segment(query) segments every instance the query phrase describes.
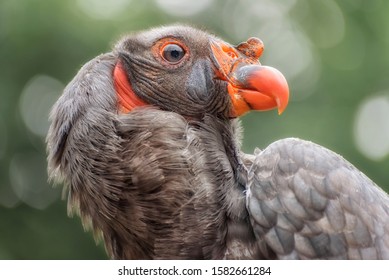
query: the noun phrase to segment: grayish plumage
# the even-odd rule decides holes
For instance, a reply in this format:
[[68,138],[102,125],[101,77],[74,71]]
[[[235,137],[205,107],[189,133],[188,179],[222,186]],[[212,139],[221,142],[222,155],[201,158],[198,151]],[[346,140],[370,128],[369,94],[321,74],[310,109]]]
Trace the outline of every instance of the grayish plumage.
[[[174,26],[150,31],[124,38],[112,52],[100,56],[87,63],[70,83],[54,106],[50,117],[52,122],[47,139],[49,171],[52,178],[65,183],[70,212],[80,215],[85,225],[103,238],[109,256],[116,259],[341,259],[389,259],[389,200],[387,195],[358,170],[338,155],[315,144],[296,139],[280,140],[253,155],[243,154],[240,150],[240,121],[228,117],[231,107],[226,88],[228,83],[215,78],[213,71],[214,63],[208,40],[216,38],[206,33],[187,27]],[[190,50],[191,55],[186,66],[176,69],[163,68],[149,51],[157,41],[166,37],[182,39]],[[125,114],[119,112],[117,96],[112,76],[113,70],[119,59],[125,61],[129,79],[136,94],[150,105],[138,107]]]
[[263,151],[256,152],[249,171],[247,189],[247,206],[254,232],[263,253],[268,257],[272,256],[283,259],[389,259],[389,201],[388,196],[361,172],[340,156],[316,144],[296,139],[285,139],[273,143]]

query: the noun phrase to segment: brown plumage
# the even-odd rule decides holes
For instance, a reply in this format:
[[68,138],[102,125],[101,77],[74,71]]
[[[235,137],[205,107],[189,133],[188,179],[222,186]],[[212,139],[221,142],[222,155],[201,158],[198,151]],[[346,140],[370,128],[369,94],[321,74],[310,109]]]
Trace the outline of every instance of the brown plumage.
[[52,123],[47,137],[49,170],[51,177],[65,183],[70,211],[80,215],[84,223],[103,237],[109,257],[119,259],[203,259],[322,258],[389,258],[389,198],[362,174],[339,156],[319,146],[296,139],[281,140],[254,155],[245,155],[240,150],[240,125],[236,117],[251,109],[262,110],[278,107],[281,113],[287,104],[287,86],[281,74],[272,68],[259,65],[258,59],[263,49],[262,41],[254,38],[234,47],[205,32],[185,26],[172,26],[155,29],[123,38],[110,53],[104,54],[87,63],[69,84],[53,108],[51,118]]

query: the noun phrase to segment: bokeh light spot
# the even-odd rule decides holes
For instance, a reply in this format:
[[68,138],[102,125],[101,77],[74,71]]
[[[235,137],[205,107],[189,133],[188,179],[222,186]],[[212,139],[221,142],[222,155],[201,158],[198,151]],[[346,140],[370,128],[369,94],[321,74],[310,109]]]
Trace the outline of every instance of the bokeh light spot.
[[36,75],[26,85],[22,92],[19,105],[22,118],[28,129],[33,133],[44,138],[46,136],[49,126],[48,116],[51,108],[62,92],[64,87],[62,83],[51,77],[44,75]]
[[379,161],[389,155],[389,93],[376,95],[362,102],[356,114],[354,126],[354,140],[359,151],[369,159]]

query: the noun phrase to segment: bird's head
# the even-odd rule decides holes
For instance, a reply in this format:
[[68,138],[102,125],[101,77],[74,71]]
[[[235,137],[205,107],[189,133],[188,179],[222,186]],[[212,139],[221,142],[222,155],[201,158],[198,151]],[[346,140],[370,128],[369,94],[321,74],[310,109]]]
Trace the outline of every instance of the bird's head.
[[116,45],[115,50],[119,58],[115,66],[113,75],[114,83],[119,102],[119,108],[122,113],[126,113],[137,107],[145,105],[152,105],[161,109],[178,113],[186,117],[197,118],[205,114],[211,114],[231,118],[239,116],[251,110],[268,110],[278,108],[278,112],[282,113],[287,105],[289,97],[288,85],[283,75],[275,68],[260,65],[259,59],[264,49],[262,41],[256,38],[251,38],[246,41],[235,46],[205,32],[186,26],[171,26],[151,30],[124,38]]

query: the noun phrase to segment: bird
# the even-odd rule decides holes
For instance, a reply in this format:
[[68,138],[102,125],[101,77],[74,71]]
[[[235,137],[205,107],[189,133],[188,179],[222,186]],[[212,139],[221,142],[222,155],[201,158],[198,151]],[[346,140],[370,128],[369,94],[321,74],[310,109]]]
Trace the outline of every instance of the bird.
[[239,117],[251,111],[277,110],[280,115],[287,107],[289,100],[289,88],[285,77],[275,68],[262,65],[259,60],[264,50],[264,44],[260,39],[253,37],[237,45],[233,45],[205,30],[186,25],[174,24],[132,33],[121,38],[111,50],[94,58],[82,67],[53,106],[49,117],[51,124],[46,138],[49,179],[64,185],[64,195],[68,202],[68,214],[80,216],[84,227],[94,233],[96,239],[103,241],[108,257],[112,259],[389,259],[389,199],[387,194],[363,173],[337,153],[312,142],[296,138],[287,138],[275,141],[263,149],[258,148],[251,154],[242,152],[242,127]]

